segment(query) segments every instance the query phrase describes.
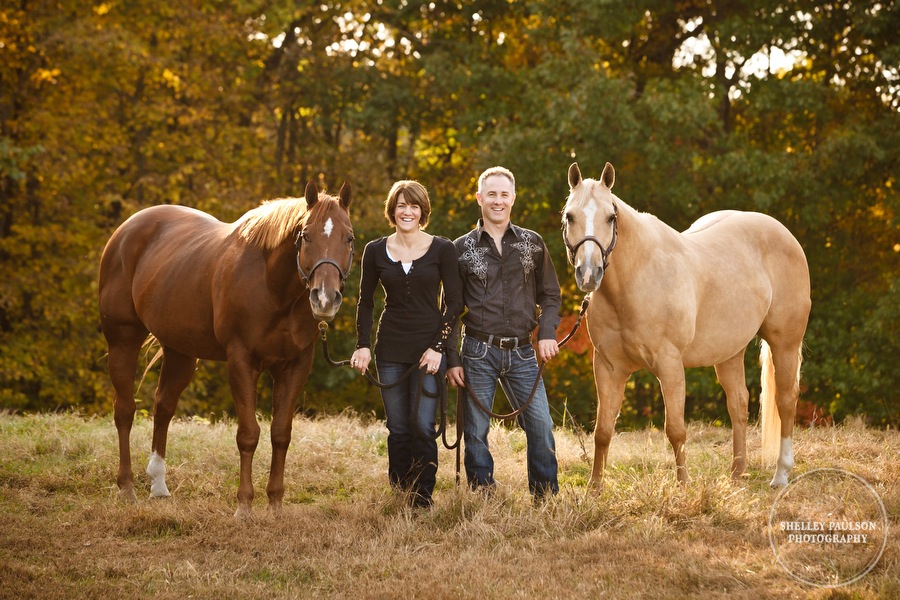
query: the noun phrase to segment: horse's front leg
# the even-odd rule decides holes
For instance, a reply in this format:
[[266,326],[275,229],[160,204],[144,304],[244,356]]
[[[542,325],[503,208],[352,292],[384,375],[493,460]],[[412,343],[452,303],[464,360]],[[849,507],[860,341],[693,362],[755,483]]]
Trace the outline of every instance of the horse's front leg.
[[625,385],[631,373],[622,368],[614,369],[612,364],[595,349],[593,356],[593,366],[597,398],[597,413],[594,434],[594,440],[595,450],[590,485],[596,492],[602,488],[604,471],[608,456],[609,446],[615,431],[615,425],[624,397]]
[[295,412],[296,400],[308,377],[312,366],[313,352],[309,351],[300,358],[277,370],[271,370],[274,378],[273,405],[273,414],[271,430],[272,458],[269,479],[266,489],[269,501],[269,511],[276,514],[281,512],[284,493],[284,475],[287,452],[290,444],[292,431],[292,422]]
[[252,467],[253,457],[259,440],[260,428],[256,418],[257,395],[256,388],[261,371],[253,367],[249,353],[243,348],[235,349],[229,348],[228,361],[229,383],[234,400],[238,424],[236,440],[240,456],[240,473],[238,491],[238,506],[234,517],[245,518],[251,516],[251,507],[254,496],[252,476]]
[[746,475],[748,458],[746,441],[747,435],[749,392],[746,384],[744,362],[744,352],[743,348],[738,354],[731,358],[715,365],[716,375],[726,395],[727,407],[732,425],[733,435],[733,457],[731,471],[732,479],[739,480]]
[[688,479],[685,448],[686,440],[686,428],[684,416],[685,406],[685,374],[682,361],[678,360],[666,362],[656,374],[660,382],[665,408],[665,430],[674,452],[676,467],[676,477],[678,482],[686,482]]

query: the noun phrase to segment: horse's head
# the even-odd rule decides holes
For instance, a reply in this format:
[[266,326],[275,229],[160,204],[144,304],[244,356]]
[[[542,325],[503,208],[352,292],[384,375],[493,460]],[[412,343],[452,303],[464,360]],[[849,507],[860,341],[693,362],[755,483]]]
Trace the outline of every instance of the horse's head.
[[311,308],[315,318],[321,321],[332,321],[342,303],[342,290],[353,263],[354,249],[354,236],[349,214],[349,207],[351,200],[351,187],[348,181],[344,183],[337,197],[319,193],[316,184],[311,181],[307,184],[305,195],[307,206],[307,215],[297,239],[297,266],[300,277],[308,288]]
[[606,164],[599,181],[591,179],[583,179],[577,163],[573,163],[568,170],[570,193],[563,211],[562,227],[569,260],[575,268],[576,283],[582,292],[592,292],[598,289],[608,265],[610,255],[617,242],[618,215],[616,199],[611,191],[615,178],[614,168],[610,163]]

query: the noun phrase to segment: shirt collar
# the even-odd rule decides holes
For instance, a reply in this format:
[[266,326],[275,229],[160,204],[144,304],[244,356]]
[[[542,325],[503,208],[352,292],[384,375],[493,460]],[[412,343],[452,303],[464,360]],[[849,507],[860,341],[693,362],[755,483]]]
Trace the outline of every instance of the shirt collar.
[[[504,234],[504,237],[511,233],[516,239],[521,240],[522,235],[521,228],[515,225],[510,222]],[[481,239],[484,232],[484,223],[482,218],[479,217],[475,230],[474,229],[476,240],[480,242]]]

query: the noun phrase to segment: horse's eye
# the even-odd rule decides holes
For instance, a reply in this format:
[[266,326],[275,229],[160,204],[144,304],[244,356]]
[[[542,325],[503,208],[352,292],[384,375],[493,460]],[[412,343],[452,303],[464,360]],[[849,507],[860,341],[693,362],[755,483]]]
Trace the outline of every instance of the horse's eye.
[[355,238],[353,234],[350,234],[348,237],[347,242],[351,244],[354,242]]
[[301,240],[304,242],[309,242],[309,237],[306,232],[307,231],[302,231],[300,235],[301,235]]
[[608,223],[611,225],[615,223],[616,221],[616,215],[614,214],[608,217]]
[[574,218],[571,213],[567,213],[566,212],[565,217],[566,222],[570,224],[574,222]]

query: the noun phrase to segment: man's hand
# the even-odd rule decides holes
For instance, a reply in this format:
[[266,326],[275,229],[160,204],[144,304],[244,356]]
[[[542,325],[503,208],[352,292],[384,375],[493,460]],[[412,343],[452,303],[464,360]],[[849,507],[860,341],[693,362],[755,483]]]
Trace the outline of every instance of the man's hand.
[[447,378],[452,385],[461,388],[465,386],[465,379],[463,369],[462,367],[453,367],[448,369],[446,374]]
[[558,354],[559,350],[558,344],[555,339],[548,339],[538,341],[538,354],[542,362],[546,363],[552,358]]

